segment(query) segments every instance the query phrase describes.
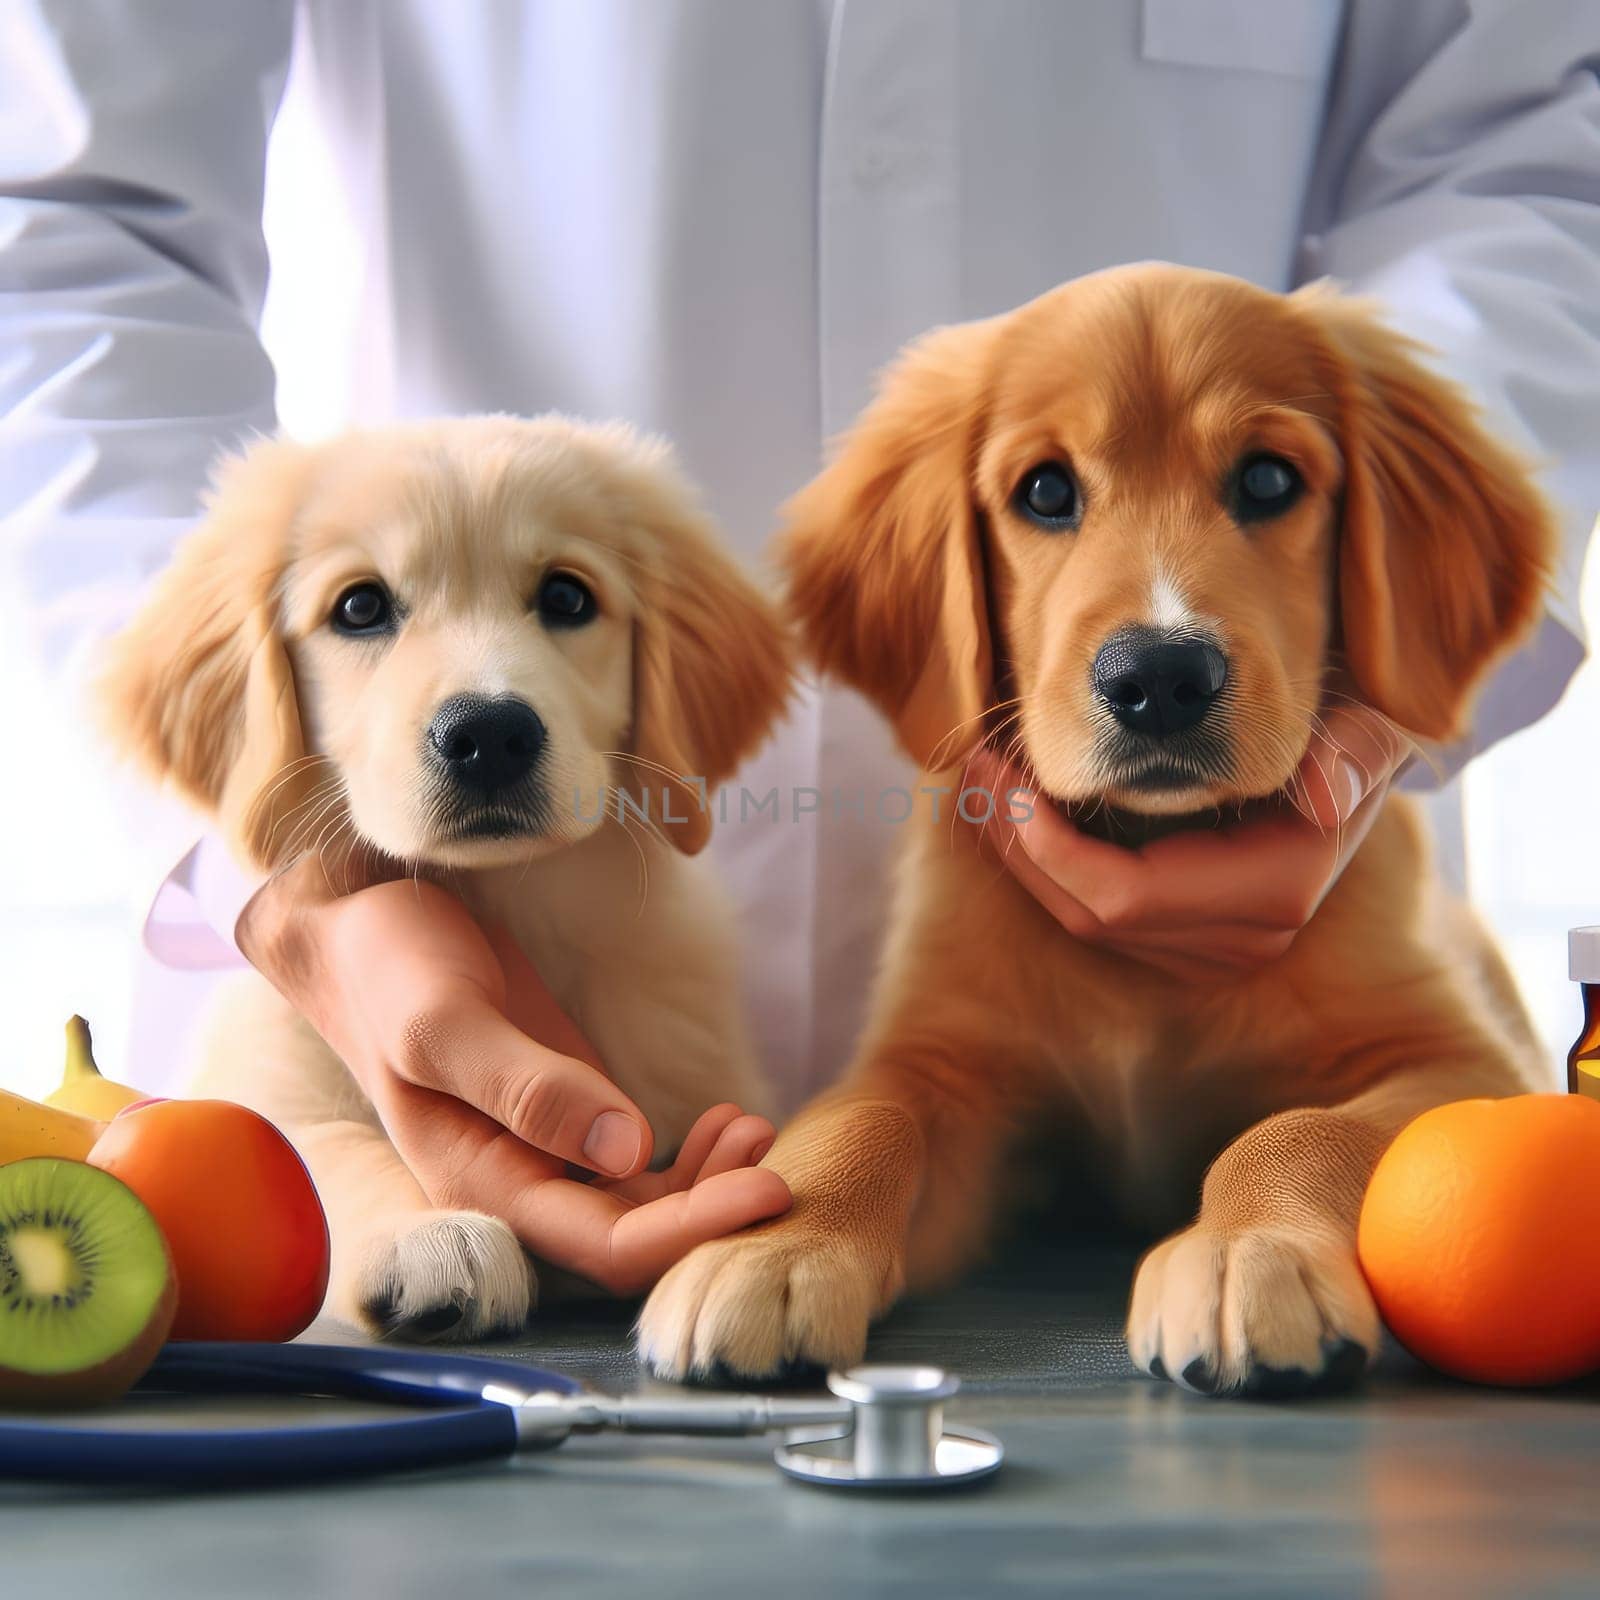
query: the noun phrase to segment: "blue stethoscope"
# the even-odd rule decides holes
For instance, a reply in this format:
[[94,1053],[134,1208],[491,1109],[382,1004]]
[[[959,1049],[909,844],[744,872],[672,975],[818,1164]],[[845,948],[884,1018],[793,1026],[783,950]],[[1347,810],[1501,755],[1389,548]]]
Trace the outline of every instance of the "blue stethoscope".
[[136,1388],[141,1393],[322,1396],[401,1404],[409,1411],[393,1418],[278,1428],[143,1429],[0,1420],[0,1478],[189,1488],[294,1483],[484,1461],[556,1446],[574,1432],[620,1431],[733,1436],[783,1432],[775,1463],[792,1478],[832,1486],[921,1489],[969,1483],[995,1473],[1004,1455],[998,1440],[975,1429],[946,1430],[942,1410],[959,1381],[934,1367],[865,1366],[828,1376],[831,1398],[789,1398],[747,1394],[602,1395],[565,1375],[511,1361],[382,1347],[181,1343],[168,1346]]

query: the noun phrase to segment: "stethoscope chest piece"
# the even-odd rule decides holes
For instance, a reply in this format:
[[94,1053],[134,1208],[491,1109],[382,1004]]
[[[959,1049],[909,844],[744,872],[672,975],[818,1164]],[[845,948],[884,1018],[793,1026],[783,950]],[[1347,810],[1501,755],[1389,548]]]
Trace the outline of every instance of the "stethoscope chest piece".
[[828,1376],[828,1389],[851,1406],[852,1426],[844,1434],[832,1427],[795,1429],[775,1452],[776,1465],[792,1479],[824,1486],[897,1490],[963,1485],[989,1477],[1002,1465],[1003,1449],[997,1438],[976,1429],[946,1430],[943,1418],[944,1402],[959,1388],[959,1380],[935,1367],[862,1366]]

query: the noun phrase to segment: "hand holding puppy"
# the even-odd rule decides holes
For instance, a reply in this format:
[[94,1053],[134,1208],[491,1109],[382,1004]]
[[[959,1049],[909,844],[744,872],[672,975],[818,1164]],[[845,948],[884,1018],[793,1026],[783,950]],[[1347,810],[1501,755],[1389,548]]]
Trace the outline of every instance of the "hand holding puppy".
[[[309,856],[269,881],[248,905],[237,929],[242,950],[334,1048],[369,1096],[397,1150],[434,1203],[502,1215],[534,1254],[617,1293],[639,1292],[693,1246],[786,1211],[790,1193],[778,1174],[753,1166],[775,1137],[771,1123],[728,1104],[702,1114],[669,1170],[648,1172],[653,1136],[643,1114],[603,1072],[591,1048],[507,934],[482,929],[455,895],[422,880],[379,881],[345,895],[334,894],[319,860]],[[565,1176],[568,1162],[602,1173],[602,1180],[589,1185]]]
[[985,826],[996,853],[1014,878],[1073,936],[1192,982],[1249,971],[1282,955],[1316,911],[1370,829],[1395,773],[1413,747],[1377,710],[1352,702],[1324,713],[1287,792],[1291,805],[1276,814],[1252,817],[1233,826],[1172,834],[1134,851],[1081,832],[1029,784],[1022,773],[986,748],[971,759],[965,781],[998,795],[1016,790],[1027,819],[1013,822],[1008,806],[995,806]]

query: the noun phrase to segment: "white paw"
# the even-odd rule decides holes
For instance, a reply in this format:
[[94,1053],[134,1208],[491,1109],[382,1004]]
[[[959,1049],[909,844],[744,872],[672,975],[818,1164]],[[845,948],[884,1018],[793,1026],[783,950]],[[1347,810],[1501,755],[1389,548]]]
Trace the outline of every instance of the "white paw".
[[1127,1326],[1129,1355],[1142,1370],[1200,1393],[1282,1394],[1348,1386],[1362,1374],[1379,1345],[1380,1319],[1350,1244],[1289,1229],[1249,1229],[1230,1234],[1214,1233],[1197,1224],[1163,1241],[1146,1255],[1136,1273]]
[[845,1368],[862,1359],[869,1323],[891,1303],[901,1284],[899,1271],[872,1263],[869,1254],[801,1227],[779,1225],[698,1246],[667,1273],[647,1299],[636,1328],[641,1359],[658,1375],[674,1379],[727,1373],[751,1378],[770,1376],[802,1363]]
[[469,1212],[434,1213],[410,1224],[396,1236],[370,1249],[360,1267],[354,1299],[362,1322],[377,1336],[409,1341],[464,1341],[514,1333],[524,1327],[537,1300],[537,1279],[531,1262],[509,1226],[497,1219]]

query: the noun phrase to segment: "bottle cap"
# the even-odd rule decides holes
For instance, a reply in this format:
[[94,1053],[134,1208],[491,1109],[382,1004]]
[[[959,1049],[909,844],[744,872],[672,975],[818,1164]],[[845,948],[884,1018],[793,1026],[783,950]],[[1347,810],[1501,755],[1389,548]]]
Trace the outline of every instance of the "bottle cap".
[[1569,977],[1574,981],[1584,983],[1600,983],[1600,925],[1570,929],[1569,934]]

